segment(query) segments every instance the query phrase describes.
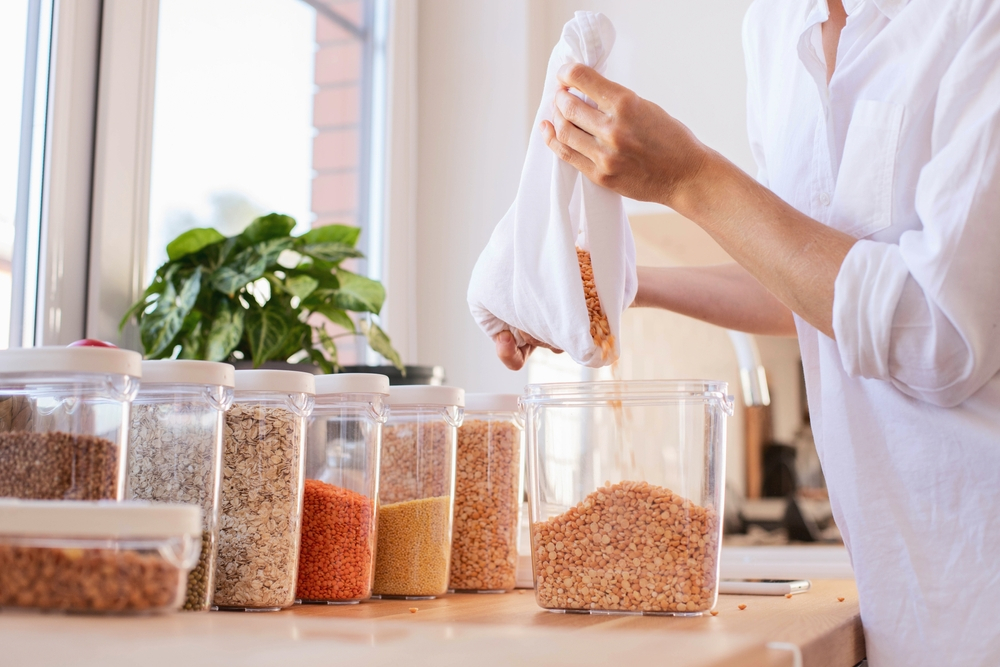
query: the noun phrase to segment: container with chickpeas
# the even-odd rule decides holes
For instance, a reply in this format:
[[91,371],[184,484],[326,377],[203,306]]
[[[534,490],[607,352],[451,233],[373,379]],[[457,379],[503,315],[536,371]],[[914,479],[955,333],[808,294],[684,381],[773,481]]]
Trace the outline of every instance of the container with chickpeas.
[[527,454],[531,548],[536,600],[540,606],[549,610],[682,615],[699,615],[713,608],[717,597],[723,499],[726,419],[732,414],[732,400],[723,381],[664,381],[604,382],[529,385],[523,398]]
[[382,450],[379,483],[376,559],[373,596],[413,599],[431,598],[447,593],[451,559],[452,525],[455,482],[455,458],[457,431],[462,422],[465,396],[463,389],[437,386],[392,386],[389,395],[389,418],[382,431]]
[[457,438],[455,507],[450,582],[450,589],[462,592],[505,592],[515,588],[518,556],[519,514],[522,491],[522,474],[523,426],[518,414],[518,396],[503,394],[467,394],[464,419]]

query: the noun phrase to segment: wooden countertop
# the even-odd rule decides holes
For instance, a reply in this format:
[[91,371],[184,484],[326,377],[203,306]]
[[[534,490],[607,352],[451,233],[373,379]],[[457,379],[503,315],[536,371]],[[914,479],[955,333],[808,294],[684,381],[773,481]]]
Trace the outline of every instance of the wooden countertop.
[[774,667],[795,665],[795,650],[801,652],[803,667],[854,667],[865,655],[855,585],[849,580],[814,581],[812,591],[791,598],[758,596],[720,596],[716,615],[691,618],[549,613],[536,606],[531,590],[503,595],[452,595],[424,601],[382,600],[347,606],[299,606],[277,613],[232,613],[176,614],[146,617],[102,617],[0,613],[0,663],[6,667],[67,664],[101,667],[141,663],[146,667],[318,665],[475,665],[592,665],[657,663],[688,667]]

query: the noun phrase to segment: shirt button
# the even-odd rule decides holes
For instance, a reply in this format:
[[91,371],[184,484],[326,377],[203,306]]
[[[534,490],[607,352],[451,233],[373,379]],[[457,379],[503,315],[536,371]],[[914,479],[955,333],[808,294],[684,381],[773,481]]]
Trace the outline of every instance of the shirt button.
[[828,206],[831,202],[829,194],[825,192],[821,192],[819,196],[819,200],[822,206]]

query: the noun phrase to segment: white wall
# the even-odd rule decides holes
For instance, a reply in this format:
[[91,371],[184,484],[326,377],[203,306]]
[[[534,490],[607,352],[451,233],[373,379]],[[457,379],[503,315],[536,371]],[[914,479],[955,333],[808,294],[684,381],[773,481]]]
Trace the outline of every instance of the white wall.
[[528,135],[527,106],[527,36],[529,0],[470,2],[466,0],[419,0],[417,23],[417,103],[416,216],[416,360],[420,363],[444,365],[450,383],[475,391],[520,393],[526,381],[524,372],[511,373],[496,359],[491,341],[478,329],[466,306],[466,290],[476,258],[515,196]]

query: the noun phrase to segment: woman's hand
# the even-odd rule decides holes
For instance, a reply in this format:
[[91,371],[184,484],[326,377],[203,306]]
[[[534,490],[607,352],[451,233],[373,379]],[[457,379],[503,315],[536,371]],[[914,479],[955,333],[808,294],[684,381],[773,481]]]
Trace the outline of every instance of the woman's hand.
[[547,345],[522,332],[518,332],[527,343],[518,348],[514,335],[509,331],[502,331],[493,337],[496,347],[497,356],[509,369],[517,371],[523,367],[531,353],[538,347],[549,349],[558,354],[563,352]]
[[[565,87],[556,93],[552,124],[544,120],[540,129],[547,144],[560,158],[574,166],[593,182],[633,199],[670,205],[682,188],[696,177],[710,152],[687,128],[656,105],[639,97],[633,92],[603,77],[590,67],[574,63],[563,67],[557,76]],[[569,92],[570,88],[580,91],[598,104],[597,110]]]

